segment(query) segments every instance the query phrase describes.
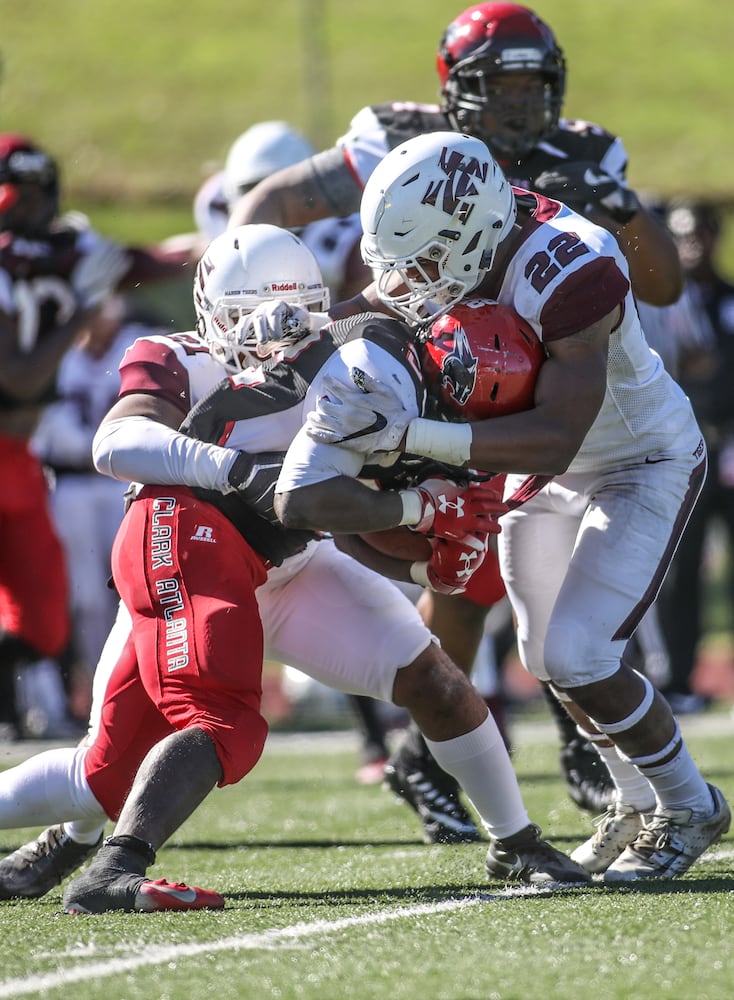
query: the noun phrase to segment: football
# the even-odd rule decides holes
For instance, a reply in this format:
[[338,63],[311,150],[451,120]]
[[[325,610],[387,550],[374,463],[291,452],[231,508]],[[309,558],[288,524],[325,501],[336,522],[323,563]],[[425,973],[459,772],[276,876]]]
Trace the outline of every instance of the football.
[[381,553],[397,559],[413,562],[429,560],[432,554],[432,548],[426,536],[412,530],[406,526],[398,526],[391,528],[368,533],[360,534],[361,539]]

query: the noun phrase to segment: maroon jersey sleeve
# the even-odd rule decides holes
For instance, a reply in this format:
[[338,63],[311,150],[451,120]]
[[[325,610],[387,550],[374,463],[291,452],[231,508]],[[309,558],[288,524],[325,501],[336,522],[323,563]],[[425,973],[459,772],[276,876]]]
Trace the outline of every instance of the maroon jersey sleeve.
[[541,312],[541,320],[544,342],[556,341],[584,330],[610,313],[617,305],[622,305],[629,288],[629,282],[611,257],[599,257],[585,266],[569,275],[551,295]]
[[187,368],[178,354],[170,345],[162,340],[140,338],[126,352],[120,365],[121,386],[119,394],[120,398],[135,393],[147,393],[164,399],[186,412],[191,408],[190,382]]

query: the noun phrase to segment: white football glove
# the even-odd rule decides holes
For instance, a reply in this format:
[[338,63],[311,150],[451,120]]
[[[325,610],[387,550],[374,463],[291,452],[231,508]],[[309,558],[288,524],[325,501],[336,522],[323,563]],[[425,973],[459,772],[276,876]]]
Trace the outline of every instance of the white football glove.
[[90,308],[98,305],[112,294],[121,279],[129,269],[130,260],[125,248],[114,242],[106,240],[97,240],[92,247],[79,261],[72,272],[70,282],[80,304],[83,308]]
[[297,342],[314,329],[318,329],[328,318],[321,314],[311,313],[305,308],[279,300],[273,300],[259,304],[242,322],[242,344],[253,349],[258,358],[265,358],[284,345]]
[[381,451],[393,451],[397,449],[414,414],[407,413],[400,398],[390,387],[357,367],[350,370],[351,381],[346,383],[328,375],[324,377],[322,393],[317,398],[315,409],[308,414],[305,425],[307,434],[320,443],[346,445],[352,450],[365,454]]

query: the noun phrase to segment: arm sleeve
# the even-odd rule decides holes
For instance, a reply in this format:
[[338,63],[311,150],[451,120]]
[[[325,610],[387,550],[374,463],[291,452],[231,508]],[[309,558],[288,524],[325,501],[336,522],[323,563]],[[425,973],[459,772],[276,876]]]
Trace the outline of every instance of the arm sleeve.
[[92,448],[94,464],[99,472],[120,480],[163,485],[182,485],[214,490],[224,493],[234,490],[229,483],[228,474],[238,454],[236,450],[205,443],[189,437],[161,423],[142,416],[128,416],[104,422],[95,435]]
[[343,217],[359,212],[362,190],[359,178],[353,171],[345,151],[338,146],[312,156],[310,163],[314,181],[324,202],[328,205],[334,216]]

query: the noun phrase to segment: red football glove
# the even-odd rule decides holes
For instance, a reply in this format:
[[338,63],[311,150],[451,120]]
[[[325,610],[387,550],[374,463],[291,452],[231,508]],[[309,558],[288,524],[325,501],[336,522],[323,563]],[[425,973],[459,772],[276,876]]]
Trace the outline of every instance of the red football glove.
[[426,571],[429,586],[435,591],[444,594],[451,595],[463,593],[473,574],[482,564],[488,549],[488,535],[484,534],[467,535],[461,540],[453,540],[438,538],[429,540],[434,553],[427,564]]
[[434,536],[461,540],[464,536],[479,533],[497,534],[501,529],[496,519],[509,510],[508,506],[501,499],[501,490],[490,481],[486,483],[473,483],[467,486],[459,486],[450,480],[442,478],[432,478],[421,483],[411,491],[418,494],[421,502],[420,520],[410,526],[416,531]]

